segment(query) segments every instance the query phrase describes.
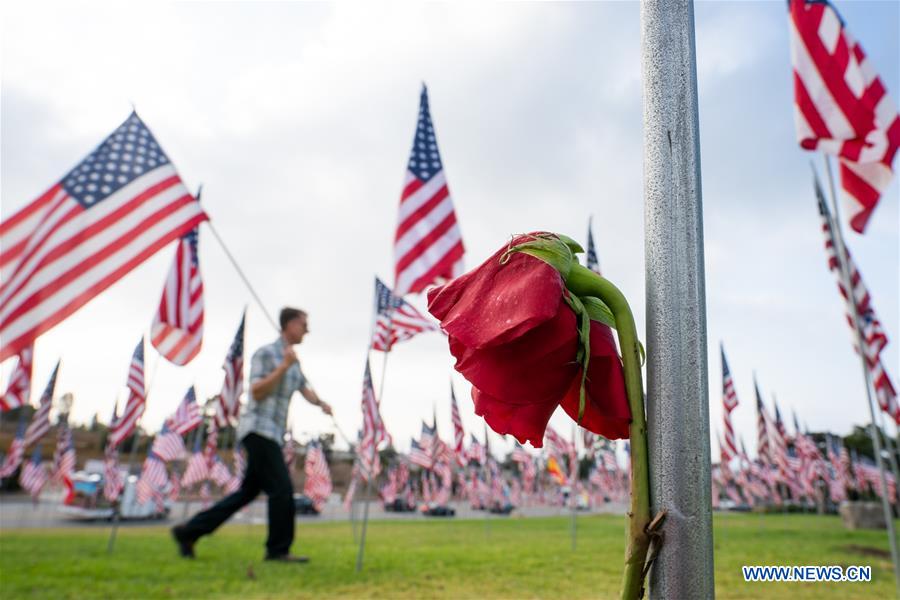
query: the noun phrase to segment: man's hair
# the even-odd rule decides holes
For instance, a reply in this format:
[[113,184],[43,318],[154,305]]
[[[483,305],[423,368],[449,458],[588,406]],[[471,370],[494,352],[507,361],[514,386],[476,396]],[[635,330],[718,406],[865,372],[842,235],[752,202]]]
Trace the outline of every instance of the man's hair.
[[306,316],[306,312],[297,308],[285,307],[281,309],[279,316],[279,321],[281,329],[284,330],[289,322],[301,316]]

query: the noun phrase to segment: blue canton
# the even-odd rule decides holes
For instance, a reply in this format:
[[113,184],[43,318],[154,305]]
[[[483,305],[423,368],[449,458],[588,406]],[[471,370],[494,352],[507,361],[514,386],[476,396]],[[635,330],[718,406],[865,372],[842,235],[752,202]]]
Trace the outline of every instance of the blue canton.
[[436,141],[428,104],[427,89],[423,84],[420,101],[420,107],[416,132],[407,169],[414,174],[417,178],[426,182],[443,169]]
[[193,229],[183,236],[182,239],[188,242],[190,246],[190,259],[193,267],[199,267],[198,252],[198,229]]
[[380,315],[387,315],[389,308],[395,311],[405,305],[405,302],[402,298],[395,296],[389,288],[377,277],[375,278],[376,294],[376,313]]
[[66,192],[84,207],[88,208],[103,200],[143,174],[170,162],[148,129],[136,114],[132,113],[130,117],[93,151],[90,155],[63,178],[62,185]]

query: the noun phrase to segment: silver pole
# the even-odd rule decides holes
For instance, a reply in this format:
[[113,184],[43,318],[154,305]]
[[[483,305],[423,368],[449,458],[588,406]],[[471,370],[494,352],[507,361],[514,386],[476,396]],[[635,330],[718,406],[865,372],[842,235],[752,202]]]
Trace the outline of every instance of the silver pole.
[[839,210],[830,161],[827,155],[823,154],[830,188],[832,205],[832,216],[829,223],[841,272],[842,281],[847,295],[847,306],[853,322],[854,336],[860,356],[871,421],[870,432],[880,476],[882,490],[881,497],[888,532],[897,596],[900,597],[900,564],[893,515],[888,498],[888,489],[880,436],[876,428],[876,411],[871,391],[871,376],[866,361],[864,338],[861,329],[848,265],[846,259],[846,251],[839,219]]
[[647,416],[649,440],[651,509],[653,513],[668,511],[663,527],[665,540],[650,576],[651,599],[714,598],[714,590],[705,290],[698,111],[693,5],[690,0],[641,0],[643,98],[647,365]]

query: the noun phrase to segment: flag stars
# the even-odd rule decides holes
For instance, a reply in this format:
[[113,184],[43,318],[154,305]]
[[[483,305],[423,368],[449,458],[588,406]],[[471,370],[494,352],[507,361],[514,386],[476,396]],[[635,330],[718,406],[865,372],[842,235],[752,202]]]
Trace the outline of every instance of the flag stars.
[[[135,114],[111,135],[92,153],[63,179],[65,189],[83,204],[96,203],[147,171],[162,165],[168,164],[168,159],[153,139],[150,133]],[[85,184],[88,180],[93,183],[94,189],[87,188]]]

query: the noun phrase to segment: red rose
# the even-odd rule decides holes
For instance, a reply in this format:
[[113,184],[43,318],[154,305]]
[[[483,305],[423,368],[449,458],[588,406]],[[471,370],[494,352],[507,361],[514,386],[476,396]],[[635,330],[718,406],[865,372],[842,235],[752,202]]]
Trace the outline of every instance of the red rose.
[[[478,267],[445,285],[428,292],[429,312],[441,321],[441,327],[449,336],[450,351],[456,359],[455,367],[472,385],[475,410],[497,433],[514,435],[520,442],[530,441],[534,447],[541,447],[549,418],[559,404],[574,419],[578,418],[582,371],[581,363],[577,359],[579,348],[578,318],[563,296],[570,294],[558,270],[542,260],[520,252],[505,255],[508,248],[503,248]],[[585,404],[581,426],[611,439],[628,438],[631,416],[625,390],[622,368],[609,327],[596,321],[590,321],[590,357],[587,370]],[[513,245],[528,238],[513,239]]]

